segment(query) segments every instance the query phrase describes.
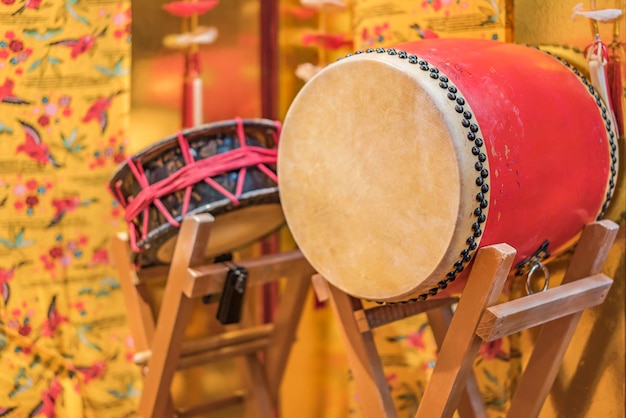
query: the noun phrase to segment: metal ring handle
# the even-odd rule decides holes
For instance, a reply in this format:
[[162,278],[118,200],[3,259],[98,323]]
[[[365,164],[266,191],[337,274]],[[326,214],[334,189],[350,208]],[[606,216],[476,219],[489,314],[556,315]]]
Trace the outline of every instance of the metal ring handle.
[[535,293],[531,287],[531,281],[532,277],[538,270],[542,271],[545,278],[544,285],[540,292],[546,291],[549,287],[550,275],[548,268],[541,263],[539,260],[533,262],[527,275],[526,282],[526,290],[529,295]]

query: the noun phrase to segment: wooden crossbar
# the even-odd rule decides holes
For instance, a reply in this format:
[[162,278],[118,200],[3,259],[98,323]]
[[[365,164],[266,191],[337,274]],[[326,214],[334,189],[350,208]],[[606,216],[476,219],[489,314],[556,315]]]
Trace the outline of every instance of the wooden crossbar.
[[[247,268],[249,277],[248,285],[258,285],[274,281],[282,277],[292,277],[298,275],[304,270],[311,271],[310,266],[298,249],[290,252],[266,255],[254,259],[237,261],[236,266]],[[217,264],[206,265],[188,269],[188,273],[185,279],[184,293],[188,298],[196,298],[221,292],[229,267],[225,264]]]
[[[246,329],[240,329],[213,336],[184,341],[182,344],[181,357],[186,357],[224,348],[260,339],[268,340],[271,334],[274,330],[274,324],[266,324],[255,327]],[[136,353],[134,357],[134,362],[139,365],[145,365],[151,356],[151,350]]]
[[477,335],[486,341],[493,341],[520,331],[531,328],[600,304],[605,300],[613,280],[602,274],[597,274],[562,286],[497,305],[486,309],[476,331]]
[[235,405],[240,404],[246,400],[247,392],[242,390],[238,390],[227,396],[200,404],[185,408],[176,409],[177,418],[184,418],[196,416]]

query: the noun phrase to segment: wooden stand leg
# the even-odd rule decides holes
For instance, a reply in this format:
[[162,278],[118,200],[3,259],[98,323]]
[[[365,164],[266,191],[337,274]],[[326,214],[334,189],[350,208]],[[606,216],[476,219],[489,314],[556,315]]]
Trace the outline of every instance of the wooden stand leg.
[[[127,233],[119,233],[113,238],[112,247],[113,258],[116,265],[125,303],[129,325],[134,344],[135,353],[140,353],[144,355],[150,352],[150,345],[154,336],[155,328],[155,320],[151,306],[152,301],[146,285],[140,282],[129,258],[130,250]],[[174,416],[174,406],[171,397],[168,392],[168,399],[167,412],[165,416]]]
[[268,348],[265,353],[265,370],[271,397],[274,404],[278,404],[280,384],[283,378],[291,348],[295,340],[297,328],[301,318],[310,286],[309,278],[314,272],[307,262],[307,268],[301,269],[299,276],[287,281],[284,292],[274,323],[274,331],[271,336]]
[[[525,369],[511,403],[510,411],[506,417],[513,418],[530,418],[538,416],[562,363],[563,357],[582,314],[582,311],[575,313],[547,323],[543,325],[534,346],[533,352]],[[599,273],[617,233],[618,227],[615,223],[607,221],[602,221],[586,226],[564,277],[563,284],[570,283],[585,277]]]
[[388,389],[384,372],[371,331],[361,332],[354,315],[354,310],[363,308],[360,301],[348,295],[326,282],[330,303],[337,317],[340,321],[342,337],[347,355],[349,364],[356,386],[364,418],[396,418],[397,416],[391,395]]
[[504,244],[499,244],[479,250],[465,288],[443,343],[436,365],[417,412],[414,418],[451,418],[459,402],[461,394],[471,370],[482,341],[475,333],[476,327],[485,308],[496,303],[501,292],[512,264],[516,252],[511,246]]
[[[487,416],[486,408],[473,371],[470,372],[459,402],[458,411],[461,418],[483,418]],[[438,347],[441,349],[446,334],[452,319],[454,313],[449,305],[438,309],[430,310],[427,312],[428,320]]]
[[128,244],[128,239],[126,234],[119,233],[113,238],[112,251],[119,277],[125,303],[130,331],[132,336],[136,352],[141,352],[149,350],[151,341],[154,334],[155,322],[152,312],[148,293],[145,285],[138,283],[138,279],[129,260],[130,248]]
[[167,409],[171,384],[180,354],[184,335],[191,313],[193,301],[183,293],[184,280],[188,267],[201,264],[204,257],[205,249],[208,242],[210,226],[212,219],[193,216],[187,218],[181,227],[178,239],[187,245],[177,245],[173,257],[153,341],[151,345],[152,353],[144,380],[144,386],[138,409],[138,416],[142,418],[151,418],[162,417]]

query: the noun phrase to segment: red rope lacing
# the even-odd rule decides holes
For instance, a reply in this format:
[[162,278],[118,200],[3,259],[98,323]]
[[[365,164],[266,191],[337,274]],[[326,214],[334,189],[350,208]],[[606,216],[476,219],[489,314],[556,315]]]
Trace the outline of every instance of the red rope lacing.
[[[188,210],[192,189],[195,184],[203,181],[230,200],[235,205],[239,205],[239,198],[242,193],[248,167],[254,166],[278,184],[278,179],[275,173],[268,168],[265,164],[277,164],[277,150],[254,146],[246,145],[243,121],[239,118],[235,118],[240,147],[235,149],[200,160],[194,161],[188,141],[179,131],[178,136],[178,142],[186,165],[171,175],[153,184],[149,183],[140,161],[135,162],[130,156],[127,160],[128,166],[142,190],[136,196],[126,199],[121,190],[121,181],[115,182],[114,190],[108,189],[125,210],[125,219],[129,226],[130,246],[136,252],[142,251],[137,245],[139,232],[134,221],[139,215],[143,213],[143,222],[141,228],[141,240],[145,239],[149,233],[148,226],[149,211],[151,204],[159,211],[172,226],[179,228],[180,224],[163,204],[160,199],[177,191],[184,189],[185,193],[181,212],[181,216],[185,216]],[[211,178],[237,169],[239,169],[238,178],[234,195]],[[277,146],[280,133],[281,125],[276,121],[275,143]]]

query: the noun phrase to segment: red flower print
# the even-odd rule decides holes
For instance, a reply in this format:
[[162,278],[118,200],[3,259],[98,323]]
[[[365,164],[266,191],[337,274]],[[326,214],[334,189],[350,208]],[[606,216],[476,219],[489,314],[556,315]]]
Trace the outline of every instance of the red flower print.
[[12,40],[15,36],[14,32],[12,31],[8,31],[5,33],[5,37],[8,39],[11,39]]
[[63,256],[63,249],[59,246],[55,247],[54,247],[49,250],[49,255],[53,258],[59,258]]
[[92,258],[88,266],[92,266],[101,264],[106,265],[109,263],[109,259],[108,252],[106,248],[100,248],[96,250],[95,250],[93,254]]
[[2,3],[7,5],[11,5],[15,3],[15,0],[2,0]]
[[48,116],[47,115],[43,115],[38,118],[38,122],[42,127],[48,125],[50,121]]
[[414,332],[410,333],[407,337],[407,344],[409,347],[425,349],[424,337],[424,333],[417,331],[419,332]]
[[55,406],[57,399],[60,395],[62,390],[62,387],[56,378],[51,382],[51,383],[49,388],[43,391],[41,395],[42,400],[37,406],[34,411],[31,412],[30,416],[43,416],[46,418],[56,418]]
[[483,343],[480,348],[479,356],[486,360],[492,360],[492,359],[505,357],[507,355],[502,350],[502,339],[498,339],[491,342]]
[[104,373],[106,369],[106,363],[101,360],[94,363],[91,367],[85,368],[77,368],[77,370],[83,374],[83,383],[87,383],[91,380],[101,377]]
[[98,34],[94,35],[88,34],[89,35],[84,35],[77,39],[68,39],[54,42],[49,45],[54,45],[65,46],[71,48],[70,55],[72,59],[76,59],[79,56],[91,50],[95,45],[97,39],[105,35],[107,28],[105,28]]
[[19,327],[18,332],[20,335],[24,336],[28,336],[30,333],[32,329],[29,323],[25,323],[25,324]]
[[36,189],[38,185],[36,180],[34,179],[30,179],[32,180],[27,181],[26,186],[29,189],[27,190],[31,190],[31,191]]
[[2,59],[4,59],[8,58],[9,55],[8,51],[4,50],[1,50],[0,53],[0,58]]
[[14,52],[18,52],[22,51],[24,47],[23,42],[15,39],[9,43],[9,48]]
[[25,201],[27,205],[27,206],[31,207],[36,206],[39,202],[37,196],[28,196]]
[[44,322],[42,327],[43,327],[41,334],[42,336],[47,337],[54,335],[58,326],[69,321],[69,318],[60,314],[59,313],[56,306],[56,294],[52,299],[50,306],[48,310],[48,318]]

